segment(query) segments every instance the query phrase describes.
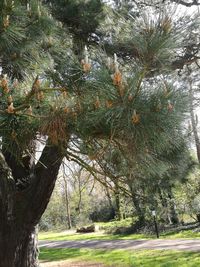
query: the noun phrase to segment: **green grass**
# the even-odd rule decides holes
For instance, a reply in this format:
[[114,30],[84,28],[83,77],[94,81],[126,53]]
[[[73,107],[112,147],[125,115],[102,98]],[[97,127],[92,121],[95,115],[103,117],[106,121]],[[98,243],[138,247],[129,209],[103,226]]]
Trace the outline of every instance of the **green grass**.
[[88,261],[99,262],[109,265],[107,266],[140,267],[195,267],[200,266],[200,257],[199,253],[191,252],[184,252],[164,250],[139,250],[135,251],[115,250],[105,250],[95,249],[97,250],[89,249],[52,249],[42,248],[40,254],[40,260],[49,262],[50,261],[69,260]]
[[[39,239],[42,240],[52,240],[56,241],[73,240],[111,240],[124,239],[128,240],[145,239],[150,239],[155,238],[155,235],[135,234],[124,235],[126,234],[121,235],[105,234],[101,232],[85,234],[73,233],[66,231],[62,232],[43,232],[39,233]],[[195,232],[191,230],[185,230],[178,233],[165,233],[161,234],[160,238],[165,239],[177,239],[181,238],[190,239],[196,239],[200,238],[200,232]]]
[[178,239],[180,238],[193,239],[193,238],[196,239],[200,238],[200,232],[195,232],[192,230],[183,230],[177,233],[164,233],[160,236],[163,238]]
[[130,227],[134,221],[134,219],[132,218],[127,218],[125,219],[124,219],[120,221],[116,221],[116,220],[108,222],[100,222],[96,223],[99,227],[101,230],[110,231],[114,230],[120,227]]
[[131,239],[129,240],[138,239],[148,239],[153,238],[153,236],[141,234],[123,235],[103,234],[105,233],[100,232],[92,233],[79,234],[79,233],[70,234],[70,233],[66,231],[64,232],[43,232],[39,233],[39,240],[52,240],[56,241],[73,240],[108,240],[127,239]]
[[[106,240],[127,239],[133,240],[138,239],[150,239],[155,238],[155,233],[154,235],[144,234],[119,234],[117,235],[99,232],[96,233],[84,234],[73,233],[69,231],[63,231],[61,232],[40,232],[39,235],[39,239],[42,240],[53,240],[57,241],[70,240],[87,240],[85,239],[92,240]],[[95,224],[99,226],[100,230],[102,230],[110,233],[118,228],[123,227],[130,227],[133,222],[133,218],[127,218],[125,219],[120,221],[116,221],[106,222],[105,223],[101,222]],[[163,233],[159,236],[164,239],[169,238],[167,239],[187,238],[191,239],[192,238],[200,238],[200,232],[196,232],[192,230],[184,230],[178,233],[177,232],[171,233]]]

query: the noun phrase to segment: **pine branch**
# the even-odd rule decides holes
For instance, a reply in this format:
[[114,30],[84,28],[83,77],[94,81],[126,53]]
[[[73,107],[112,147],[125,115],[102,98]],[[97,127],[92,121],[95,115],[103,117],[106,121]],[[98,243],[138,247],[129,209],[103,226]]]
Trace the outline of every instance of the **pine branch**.
[[[103,185],[105,186],[108,184],[106,183],[102,180],[102,179],[98,177],[97,173],[103,176],[105,176],[105,173],[100,171],[97,169],[91,166],[83,160],[78,156],[72,153],[71,153],[68,151],[66,155],[68,158],[70,155],[70,160],[71,160],[75,162],[83,167],[93,175],[95,179]],[[130,195],[130,193],[127,189],[122,186],[120,186],[120,189],[128,195],[126,196]],[[110,190],[111,189],[113,190],[112,186],[110,186]]]

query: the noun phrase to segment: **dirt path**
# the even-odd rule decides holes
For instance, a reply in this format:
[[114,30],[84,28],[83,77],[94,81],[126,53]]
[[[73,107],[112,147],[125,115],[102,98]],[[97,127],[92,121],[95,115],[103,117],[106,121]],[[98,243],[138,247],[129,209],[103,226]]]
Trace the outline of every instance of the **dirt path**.
[[176,239],[172,240],[162,239],[158,239],[156,240],[101,240],[91,240],[69,241],[40,241],[39,243],[39,247],[56,248],[83,248],[106,249],[126,249],[130,250],[139,249],[166,249],[175,250],[196,251],[200,251],[200,239]]

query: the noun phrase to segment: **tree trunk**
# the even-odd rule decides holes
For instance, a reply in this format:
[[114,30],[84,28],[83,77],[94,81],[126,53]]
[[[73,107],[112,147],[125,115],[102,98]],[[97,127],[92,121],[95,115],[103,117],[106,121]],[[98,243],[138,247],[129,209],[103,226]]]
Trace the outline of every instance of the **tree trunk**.
[[23,229],[22,233],[18,228],[13,225],[16,224],[15,220],[12,223],[14,228],[10,229],[7,228],[7,232],[5,228],[1,229],[0,250],[0,266],[3,267],[37,267],[39,266],[38,257],[38,252],[35,231],[31,232],[27,230]]
[[0,263],[2,267],[14,267],[15,251],[17,243],[17,236],[16,238],[17,233],[13,215],[13,196],[15,188],[15,183],[13,179],[9,168],[8,167],[2,154],[0,154]]
[[122,209],[121,204],[121,200],[120,191],[119,187],[118,182],[115,182],[115,189],[114,194],[115,194],[116,210],[116,217],[118,221],[119,219],[119,221],[123,219]]
[[37,226],[35,227],[33,227],[32,231],[28,229],[23,229],[23,231],[21,235],[21,237],[18,242],[18,245],[16,249],[15,260],[15,267],[38,267],[39,265],[38,259],[39,251],[37,247]]
[[195,143],[196,147],[198,162],[200,163],[200,142],[198,133],[197,128],[197,123],[195,119],[194,109],[193,104],[194,106],[194,100],[193,100],[194,98],[192,84],[191,80],[189,80],[189,97],[190,111],[190,115],[192,127],[192,129],[194,136]]
[[163,211],[163,217],[162,217],[166,223],[171,224],[172,224],[172,222],[168,209],[169,211],[168,205],[168,201],[166,197],[165,196],[164,197],[162,192],[160,188],[161,187],[158,187],[158,191],[159,197],[160,198],[164,213]]
[[196,214],[197,221],[200,223],[200,213],[198,214]]
[[171,188],[168,190],[170,190],[168,194],[169,200],[170,215],[170,219],[173,225],[174,224],[178,224],[179,222],[178,213],[177,215],[176,207],[173,196]]
[[[68,228],[70,229],[72,228],[71,215],[70,203],[69,199],[68,184],[65,172],[64,170],[64,182],[65,194],[65,198],[66,206],[67,216]],[[63,171],[64,169],[66,167],[63,167]]]
[[145,219],[145,213],[144,209],[141,208],[141,203],[139,202],[141,202],[137,194],[136,195],[137,189],[134,184],[132,180],[130,180],[128,185],[129,187],[129,189],[131,193],[132,204],[134,209],[135,209],[136,213],[137,217],[138,215],[138,220],[134,227],[136,228],[134,229],[136,229],[140,228],[144,226],[146,222]]
[[63,158],[60,149],[56,146],[46,145],[40,158],[35,168],[34,173],[30,173],[31,179],[30,183],[27,188],[20,190],[16,187],[16,182],[14,178],[14,170],[12,174],[2,154],[0,154],[0,267],[38,267],[38,262],[37,258],[38,254],[36,236],[36,227],[48,203],[53,190],[59,169]]
[[[108,186],[106,184],[105,187],[105,193],[109,203],[110,208],[113,210],[114,210],[114,209],[111,196],[109,190]],[[106,179],[105,180],[106,182]]]
[[140,227],[145,225],[145,216],[143,210],[141,209],[138,197],[136,196],[134,192],[131,192],[132,196],[133,207],[135,208],[138,218],[138,223],[137,223],[139,226]]
[[9,227],[2,228],[2,224],[1,226],[0,235],[0,266],[3,267],[15,267],[15,263],[14,262],[15,258],[16,242],[16,233],[13,233],[12,229]]

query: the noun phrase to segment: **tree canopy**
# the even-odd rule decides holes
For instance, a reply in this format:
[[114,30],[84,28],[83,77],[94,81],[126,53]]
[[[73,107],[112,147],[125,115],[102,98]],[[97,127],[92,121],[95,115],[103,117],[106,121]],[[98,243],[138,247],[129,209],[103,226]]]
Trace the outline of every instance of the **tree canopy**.
[[[35,266],[35,260],[30,255],[28,244],[32,244],[32,233],[47,205],[53,190],[59,169],[64,157],[69,161],[74,161],[94,173],[94,168],[88,163],[88,159],[99,163],[102,173],[109,173],[112,178],[120,175],[124,180],[126,190],[128,185],[134,193],[134,178],[138,178],[145,182],[158,179],[171,182],[167,177],[172,173],[178,177],[187,171],[189,158],[185,138],[186,134],[184,122],[188,113],[188,91],[180,87],[181,74],[189,67],[197,73],[199,54],[199,42],[198,35],[199,19],[196,13],[190,16],[184,14],[176,17],[177,11],[167,2],[153,4],[150,0],[144,5],[135,1],[133,6],[128,2],[114,1],[117,5],[110,5],[99,1],[72,1],[68,0],[54,1],[8,1],[1,2],[0,21],[1,26],[0,37],[0,57],[2,73],[0,84],[0,122],[1,150],[0,209],[3,215],[0,221],[0,234],[3,238],[0,244],[3,248],[0,260],[5,266],[12,267]],[[20,230],[16,234],[16,226]],[[114,183],[118,187],[120,183]],[[10,258],[6,257],[10,253]]]

